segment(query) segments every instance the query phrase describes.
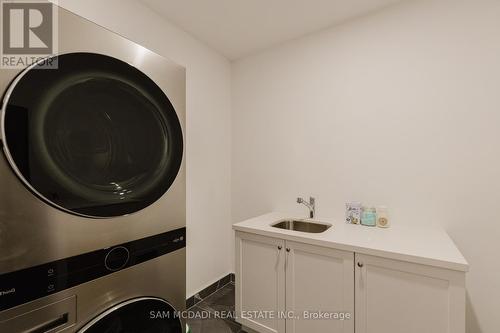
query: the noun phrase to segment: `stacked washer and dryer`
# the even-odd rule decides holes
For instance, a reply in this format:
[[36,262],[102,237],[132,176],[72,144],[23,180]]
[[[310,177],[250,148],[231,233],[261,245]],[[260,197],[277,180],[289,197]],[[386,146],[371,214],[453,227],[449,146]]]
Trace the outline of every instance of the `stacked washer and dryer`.
[[1,142],[4,157],[0,159],[0,332],[11,333],[83,332],[90,333],[184,333],[184,324],[176,312],[185,308],[185,170],[183,154],[183,131],[185,115],[185,69],[134,43],[63,9],[58,9],[59,53],[53,59],[59,69],[43,69],[42,63],[22,70],[0,70],[0,88],[4,94],[1,115]]

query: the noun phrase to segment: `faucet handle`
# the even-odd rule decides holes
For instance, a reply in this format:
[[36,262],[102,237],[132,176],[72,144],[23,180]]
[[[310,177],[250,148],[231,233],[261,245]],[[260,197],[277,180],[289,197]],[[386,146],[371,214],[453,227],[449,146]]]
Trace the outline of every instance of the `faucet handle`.
[[299,197],[297,199],[297,203],[303,203],[303,198]]
[[314,197],[310,197],[309,200],[311,205],[314,205],[315,203],[315,198]]

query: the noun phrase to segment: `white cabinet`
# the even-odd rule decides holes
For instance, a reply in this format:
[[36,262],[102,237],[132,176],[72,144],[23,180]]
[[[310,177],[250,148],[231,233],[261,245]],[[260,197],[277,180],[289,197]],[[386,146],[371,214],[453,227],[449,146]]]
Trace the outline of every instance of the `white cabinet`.
[[292,313],[300,318],[287,317],[286,324],[286,333],[326,332],[337,333],[354,333],[354,272],[353,268],[354,260],[354,253],[295,242],[286,241],[286,258],[285,262],[286,282],[286,307],[287,313]]
[[265,333],[304,333],[313,332],[354,333],[354,313],[354,253],[348,252],[241,232],[236,232],[236,311],[241,324],[258,332]]
[[261,333],[285,333],[285,320],[277,315],[285,312],[285,274],[284,270],[285,258],[284,241],[279,239],[267,237],[246,233],[236,232],[236,313],[239,318],[238,321],[243,325]]
[[461,272],[388,259],[372,256],[356,254],[355,292],[356,304],[355,313],[356,333],[397,333],[401,332],[410,333],[465,333],[465,274]]
[[348,333],[465,333],[465,276],[464,272],[345,251],[298,242],[236,231],[236,310],[240,324],[261,333],[311,333],[315,332]]

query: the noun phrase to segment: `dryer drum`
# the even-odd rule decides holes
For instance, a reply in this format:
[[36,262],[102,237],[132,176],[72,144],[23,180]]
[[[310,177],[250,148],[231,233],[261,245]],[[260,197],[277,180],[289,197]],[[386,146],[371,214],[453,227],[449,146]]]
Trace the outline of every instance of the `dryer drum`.
[[4,142],[4,151],[11,166],[26,187],[46,203],[70,213],[88,217],[102,218],[118,216],[134,213],[150,205],[162,196],[174,182],[182,161],[183,143],[181,126],[175,110],[165,93],[148,76],[129,64],[111,57],[92,53],[71,53],[57,56],[58,69],[42,69],[40,65],[32,66],[21,73],[13,82],[5,95],[2,110],[2,135]]
[[169,303],[162,299],[153,297],[140,297],[123,302],[109,309],[98,316],[84,326],[78,333],[179,333],[183,333],[182,324],[179,318],[179,314]]

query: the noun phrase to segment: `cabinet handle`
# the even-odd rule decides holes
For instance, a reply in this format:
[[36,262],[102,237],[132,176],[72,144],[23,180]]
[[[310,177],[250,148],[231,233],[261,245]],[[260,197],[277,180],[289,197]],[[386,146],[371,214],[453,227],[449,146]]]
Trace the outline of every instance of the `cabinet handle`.
[[285,272],[288,268],[289,253],[288,255],[289,251],[290,253],[290,248],[287,247],[286,250],[287,254],[285,256]]
[[358,262],[357,265],[360,269],[361,268],[365,265],[361,262]]
[[281,250],[282,248],[282,246],[280,244],[278,247],[278,250]]

